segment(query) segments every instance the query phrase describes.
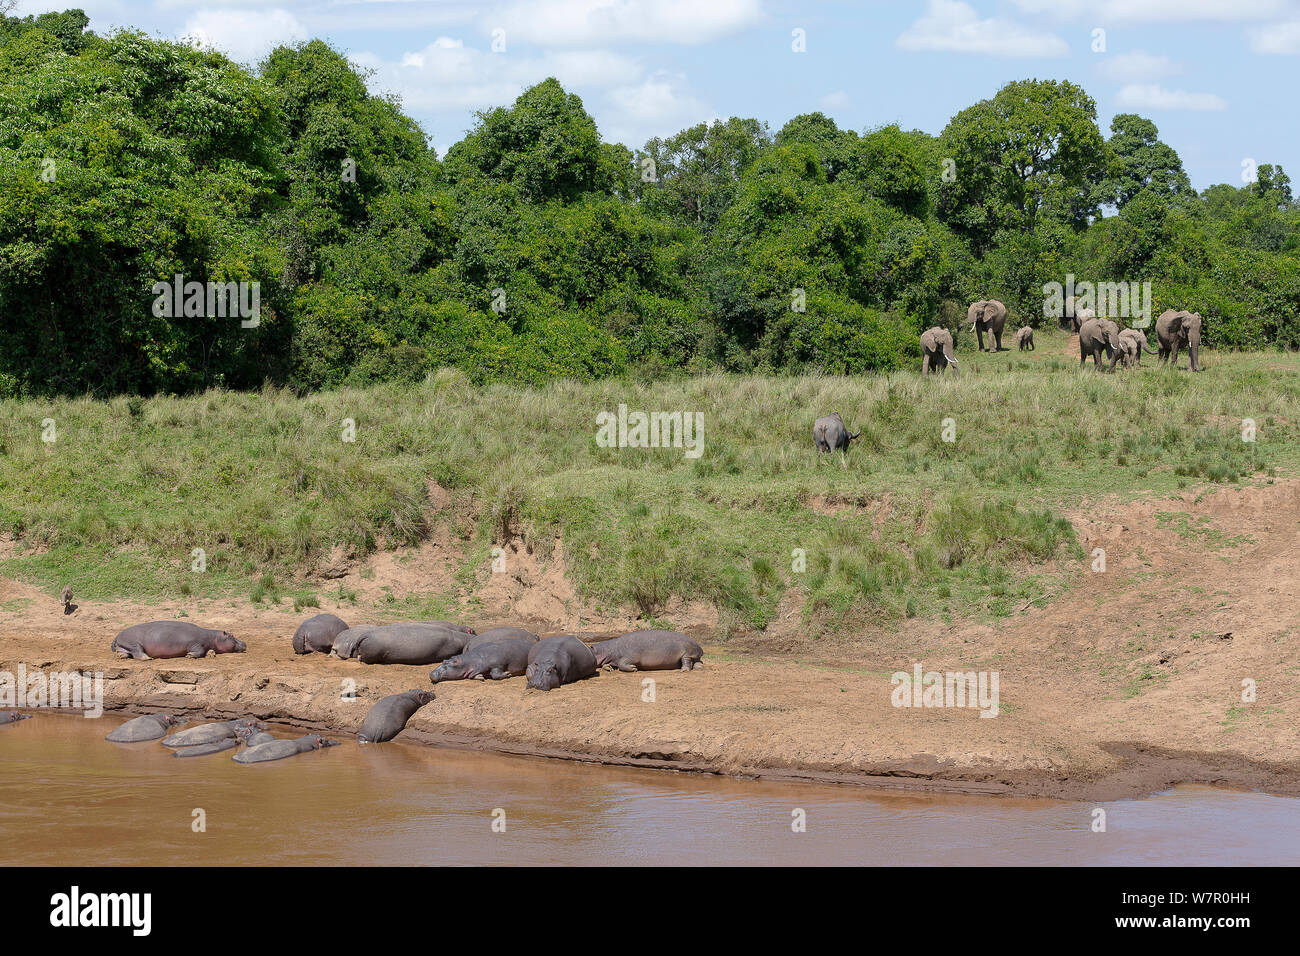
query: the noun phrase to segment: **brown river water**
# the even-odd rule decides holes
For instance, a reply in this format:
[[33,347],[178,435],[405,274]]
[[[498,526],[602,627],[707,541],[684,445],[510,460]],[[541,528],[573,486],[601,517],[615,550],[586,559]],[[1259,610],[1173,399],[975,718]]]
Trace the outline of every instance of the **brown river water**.
[[[102,738],[124,718],[45,714],[0,728],[0,865],[658,864],[971,865],[981,864],[1156,865],[1300,864],[1300,800],[1204,787],[1181,787],[1145,799],[1093,804],[1041,800],[885,793],[847,786],[776,783],[467,752],[399,743],[363,746],[346,739],[341,746],[260,765],[236,765],[230,752],[181,760],[157,743],[114,744]],[[1092,832],[1093,810],[1106,810],[1106,833]],[[196,808],[206,815],[206,833],[191,829]],[[806,832],[791,830],[796,809],[806,814]],[[494,811],[504,811],[505,831],[493,832]],[[299,736],[301,731],[273,727],[277,736]]]

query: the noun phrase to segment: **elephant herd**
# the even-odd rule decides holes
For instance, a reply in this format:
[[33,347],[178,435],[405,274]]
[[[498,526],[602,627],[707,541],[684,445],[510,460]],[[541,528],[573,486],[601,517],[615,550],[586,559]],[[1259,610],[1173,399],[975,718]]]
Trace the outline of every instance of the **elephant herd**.
[[[1191,371],[1200,371],[1199,357],[1202,318],[1199,313],[1169,309],[1160,315],[1154,326],[1159,349],[1151,349],[1144,331],[1137,329],[1122,329],[1112,320],[1098,317],[1087,307],[1074,309],[1071,301],[1067,306],[1071,330],[1079,335],[1081,367],[1091,355],[1097,368],[1101,368],[1103,354],[1109,362],[1105,370],[1112,371],[1119,362],[1126,368],[1139,366],[1142,352],[1159,356],[1160,363],[1176,363],[1180,348],[1187,347]],[[989,340],[987,352],[1002,351],[1002,335],[1007,316],[1006,306],[998,300],[980,300],[970,306],[967,314],[970,330],[975,333],[980,351],[985,351],[984,334],[988,332]],[[952,334],[948,330],[936,326],[925,331],[920,338],[922,353],[922,376],[951,367],[956,372],[958,367]],[[1034,350],[1033,329],[1025,325],[1014,335],[1021,351]],[[818,448],[823,451],[822,440],[817,438]]]

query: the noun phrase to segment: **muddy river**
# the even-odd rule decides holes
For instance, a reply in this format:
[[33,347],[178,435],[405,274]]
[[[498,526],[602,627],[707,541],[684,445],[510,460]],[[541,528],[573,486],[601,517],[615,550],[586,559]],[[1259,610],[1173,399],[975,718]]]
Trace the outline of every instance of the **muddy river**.
[[[0,729],[0,865],[517,864],[1111,864],[1243,865],[1300,863],[1300,800],[1202,787],[1182,787],[1144,799],[1092,804],[1039,800],[884,793],[851,787],[759,782],[690,774],[600,767],[538,758],[506,757],[398,743],[364,747],[353,742],[273,763],[239,766],[226,754],[179,760],[158,743],[114,744],[102,739],[122,718],[106,716],[97,720],[47,713]],[[1105,810],[1106,832],[1093,832],[1095,810]],[[791,829],[797,813],[807,826],[802,833]],[[274,727],[279,736],[296,736],[302,732]]]

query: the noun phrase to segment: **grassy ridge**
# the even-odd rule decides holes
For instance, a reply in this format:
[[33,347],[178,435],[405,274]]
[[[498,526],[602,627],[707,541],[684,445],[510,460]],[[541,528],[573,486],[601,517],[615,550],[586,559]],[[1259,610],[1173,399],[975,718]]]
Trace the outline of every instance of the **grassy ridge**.
[[[1194,481],[1227,481],[1296,464],[1300,454],[1300,359],[1276,353],[1208,355],[1202,375],[1151,367],[1114,375],[1078,374],[1077,358],[1061,355],[1064,339],[1045,333],[1036,353],[962,354],[963,375],[922,380],[913,372],[871,378],[712,376],[646,385],[560,382],[541,388],[470,385],[461,373],[444,371],[415,386],[387,385],[317,394],[211,392],[186,398],[0,402],[0,535],[16,539],[23,553],[0,561],[0,571],[57,590],[66,580],[83,597],[163,599],[182,593],[294,596],[292,582],[338,544],[361,553],[420,541],[435,523],[454,523],[468,540],[466,579],[488,566],[490,546],[512,528],[545,551],[560,536],[578,592],[608,605],[633,605],[653,617],[672,596],[713,601],[729,623],[764,626],[788,587],[801,590],[816,618],[843,624],[915,615],[998,615],[1047,593],[1032,564],[1053,556],[1082,555],[1058,509],[1085,494],[1163,492]],[[677,449],[599,448],[594,417],[622,403],[643,410],[703,412],[705,453],[694,461]],[[813,417],[836,410],[863,436],[848,455],[817,456],[810,438]],[[430,481],[450,491],[453,503],[438,513],[430,506]],[[208,574],[189,572],[194,548],[207,552]],[[1241,441],[1243,418],[1257,421],[1258,441]],[[56,442],[41,442],[42,420],[54,419]],[[345,418],[356,421],[355,442],[342,441]],[[945,418],[956,428],[955,443],[942,440]],[[806,570],[794,570],[795,548],[806,553]]]

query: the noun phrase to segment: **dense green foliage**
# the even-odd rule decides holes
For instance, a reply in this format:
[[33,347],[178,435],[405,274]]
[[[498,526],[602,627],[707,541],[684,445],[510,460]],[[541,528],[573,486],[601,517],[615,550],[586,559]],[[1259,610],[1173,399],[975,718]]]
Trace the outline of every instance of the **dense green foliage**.
[[[127,31],[96,37],[80,11],[0,19],[0,351],[0,396],[60,393],[187,392],[211,386],[256,387],[267,381],[304,389],[419,379],[436,367],[460,367],[475,381],[661,376],[706,370],[863,372],[903,367],[918,355],[917,333],[935,323],[955,328],[967,302],[990,296],[1006,301],[1014,322],[1042,323],[1043,284],[1073,275],[1093,282],[1152,281],[1155,311],[1174,305],[1204,314],[1206,343],[1223,348],[1300,347],[1300,208],[1280,167],[1261,164],[1257,182],[1193,192],[1176,154],[1148,119],[1124,113],[1102,134],[1091,97],[1070,82],[1018,81],[958,114],[938,137],[889,125],[858,135],[817,112],[793,118],[774,134],[758,120],[733,118],[649,141],[641,151],[603,142],[580,100],[550,79],[524,92],[513,105],[481,113],[475,129],[440,160],[394,99],[374,94],[344,56],[319,40],[273,51],[255,76],[221,55]],[[189,282],[258,282],[261,308],[256,328],[230,317],[157,315],[154,286],[179,274]]]

